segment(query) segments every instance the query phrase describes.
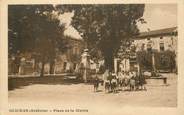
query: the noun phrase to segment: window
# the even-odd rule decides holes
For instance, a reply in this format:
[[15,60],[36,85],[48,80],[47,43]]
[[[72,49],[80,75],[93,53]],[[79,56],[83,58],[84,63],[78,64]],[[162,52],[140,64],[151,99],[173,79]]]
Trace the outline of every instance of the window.
[[173,46],[174,42],[173,37],[171,37],[171,43]]
[[160,44],[160,51],[164,51],[164,43],[162,41]]
[[64,62],[63,66],[63,70],[65,70],[67,65],[67,62]]
[[164,51],[165,50],[164,45],[163,35],[162,37],[161,35],[160,40],[160,51]]
[[75,50],[75,54],[79,54],[78,48],[76,46]]
[[77,47],[73,47],[73,54],[78,54],[78,48]]
[[75,70],[77,66],[76,62],[75,64],[74,62],[73,69]]
[[152,49],[152,41],[150,39],[147,44],[147,51],[151,51]]
[[144,42],[141,47],[141,50],[144,50],[145,46]]

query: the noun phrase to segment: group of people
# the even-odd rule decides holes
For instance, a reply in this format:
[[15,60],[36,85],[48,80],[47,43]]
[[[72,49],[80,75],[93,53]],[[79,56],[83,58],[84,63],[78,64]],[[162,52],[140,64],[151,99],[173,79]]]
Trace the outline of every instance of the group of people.
[[101,81],[100,80],[98,76],[96,74],[96,77],[94,79],[94,91],[96,92],[98,89],[100,83],[104,86],[105,92],[114,92],[114,93],[120,90],[123,91],[129,90],[130,91],[137,90],[141,90],[139,89],[144,90],[142,89],[146,90],[145,83],[146,85],[146,81],[145,78],[141,73],[139,74],[135,71],[126,72],[122,71],[118,72],[117,74],[113,72],[111,72],[108,70],[106,70],[103,75],[103,77]]

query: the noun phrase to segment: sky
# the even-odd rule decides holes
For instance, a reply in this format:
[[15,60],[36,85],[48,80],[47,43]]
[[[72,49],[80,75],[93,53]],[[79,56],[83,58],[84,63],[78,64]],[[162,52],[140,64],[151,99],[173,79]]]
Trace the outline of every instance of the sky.
[[59,18],[61,21],[59,22],[62,22],[66,24],[66,29],[64,33],[66,35],[68,35],[77,39],[81,39],[81,37],[75,28],[71,26],[71,21],[74,14],[75,13],[66,13],[64,14],[59,16]]
[[[138,23],[138,27],[140,31],[141,32],[148,31],[148,29],[151,30],[161,29],[166,28],[173,27],[177,26],[177,4],[146,4],[145,7],[145,11],[143,17],[146,22],[147,22],[146,24],[142,24]],[[81,39],[80,35],[79,34],[70,24],[72,19],[73,13],[66,13],[60,16],[59,17],[61,21],[62,22],[66,24],[66,26],[65,35],[69,35],[77,39]]]
[[145,11],[143,17],[147,23],[148,24],[138,24],[139,29],[141,32],[146,31],[148,31],[148,27],[150,30],[154,30],[159,29],[172,27],[177,26],[177,5],[175,4],[146,4],[145,7]]

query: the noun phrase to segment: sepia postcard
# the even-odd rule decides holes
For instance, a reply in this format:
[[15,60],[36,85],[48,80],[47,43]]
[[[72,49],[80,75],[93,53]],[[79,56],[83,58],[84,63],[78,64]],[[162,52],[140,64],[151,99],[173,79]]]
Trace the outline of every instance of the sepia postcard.
[[162,0],[116,0],[112,1],[108,0],[80,0],[76,1],[72,0],[38,0],[40,1],[33,0],[29,1],[25,0],[1,0],[0,3],[0,63],[0,115],[27,115],[41,114],[45,115],[49,114],[70,115],[123,115],[136,115],[134,114],[142,115],[146,114],[153,115],[160,115],[164,114],[171,115],[180,115],[184,114],[184,71],[183,73],[184,66],[183,62],[184,58],[183,52],[184,34],[184,0],[170,0],[166,1]]

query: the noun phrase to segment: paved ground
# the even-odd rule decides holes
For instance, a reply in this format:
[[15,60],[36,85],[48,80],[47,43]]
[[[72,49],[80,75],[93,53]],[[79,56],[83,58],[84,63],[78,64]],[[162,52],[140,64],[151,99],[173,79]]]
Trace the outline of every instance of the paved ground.
[[99,89],[101,91],[94,93],[93,90],[93,86],[88,84],[78,83],[80,84],[32,84],[12,90],[9,91],[9,106],[10,108],[19,107],[33,107],[35,108],[40,107],[40,108],[44,107],[48,107],[52,106],[57,107],[76,107],[85,108],[90,106],[93,107],[105,107],[103,106],[112,107],[136,106],[141,107],[176,107],[177,105],[177,76],[174,74],[164,74],[164,76],[168,77],[168,85],[163,85],[163,81],[161,80],[148,80],[147,89],[147,91],[138,91],[128,92],[130,91],[120,92],[115,94],[111,93],[107,94],[103,92],[104,89],[101,85]]

